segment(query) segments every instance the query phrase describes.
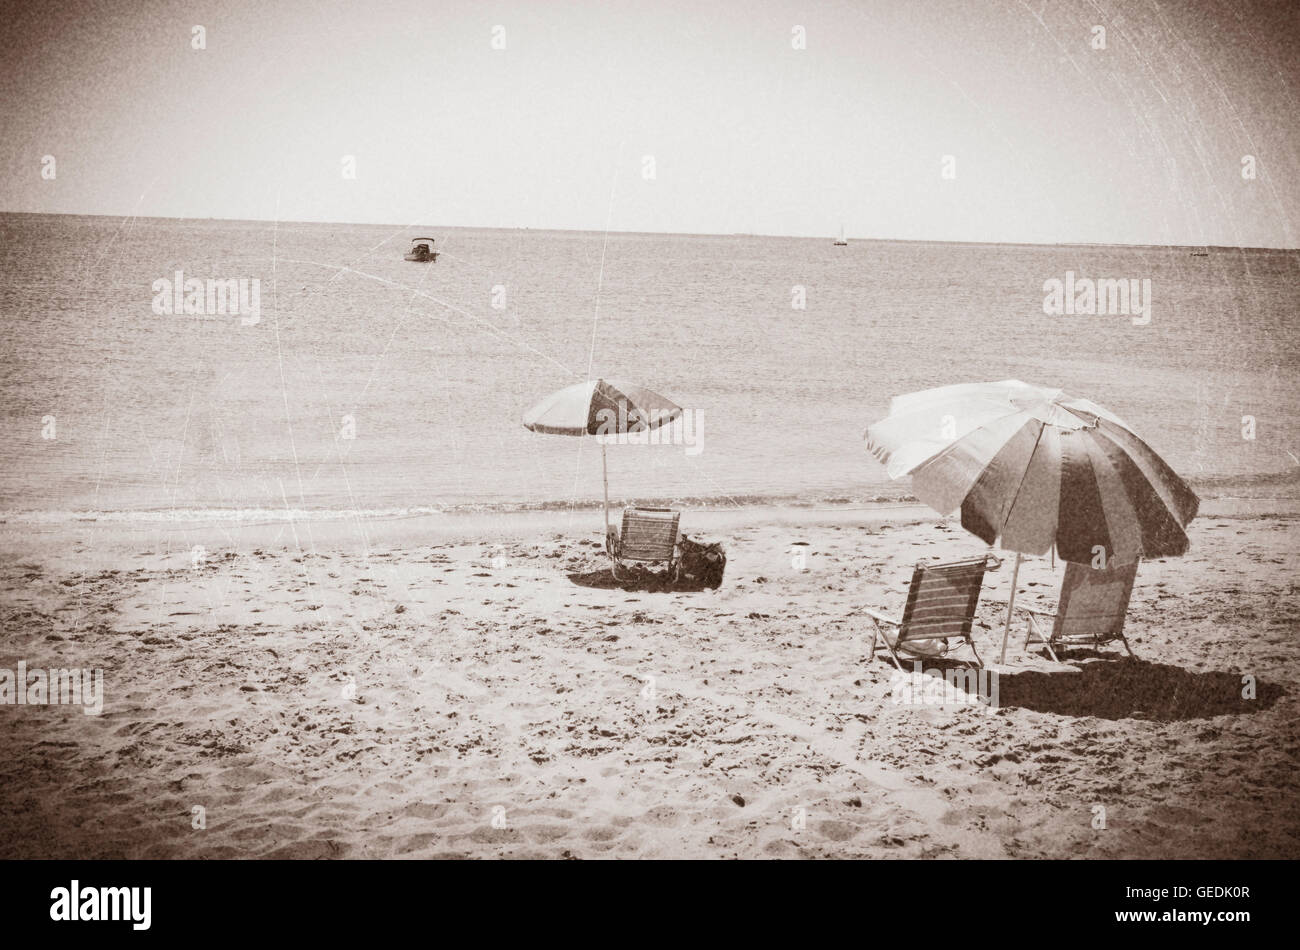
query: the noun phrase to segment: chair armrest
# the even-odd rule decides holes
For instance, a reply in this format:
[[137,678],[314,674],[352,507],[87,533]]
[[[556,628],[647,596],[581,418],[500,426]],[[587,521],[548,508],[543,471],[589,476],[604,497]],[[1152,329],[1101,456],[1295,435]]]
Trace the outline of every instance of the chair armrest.
[[875,619],[881,622],[897,627],[901,627],[901,620],[895,619],[869,608],[862,608],[863,612]]

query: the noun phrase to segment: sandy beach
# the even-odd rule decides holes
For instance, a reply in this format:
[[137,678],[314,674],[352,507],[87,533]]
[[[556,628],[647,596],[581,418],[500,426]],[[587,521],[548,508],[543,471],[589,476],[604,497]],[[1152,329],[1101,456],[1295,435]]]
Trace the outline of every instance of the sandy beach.
[[[1296,858],[1300,853],[1297,547],[1300,512],[1263,502],[1250,512],[1212,501],[1189,527],[1189,555],[1141,565],[1126,628],[1138,662],[1115,650],[1076,653],[1062,665],[1021,648],[1025,624],[1017,618],[1006,665],[998,666],[998,707],[897,703],[886,654],[871,659],[865,605],[900,612],[913,564],[979,554],[981,542],[920,506],[685,512],[683,530],[725,541],[730,562],[720,590],[669,590],[611,583],[594,512],[180,529],[116,525],[7,525],[0,539],[4,631],[0,666],[103,668],[105,704],[97,717],[70,706],[6,706],[0,738],[0,856],[11,858],[487,858],[748,858],[955,857]],[[1011,562],[987,576],[974,630],[981,657],[997,663]],[[1038,558],[1021,568],[1018,596],[1027,604],[1054,607],[1063,567]]]

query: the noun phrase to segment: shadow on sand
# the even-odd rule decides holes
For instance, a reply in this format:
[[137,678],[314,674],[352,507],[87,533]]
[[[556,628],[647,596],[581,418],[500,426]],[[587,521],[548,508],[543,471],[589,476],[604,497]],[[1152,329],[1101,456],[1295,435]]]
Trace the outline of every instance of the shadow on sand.
[[998,704],[1005,708],[1015,707],[1068,716],[1114,719],[1132,718],[1164,722],[1209,718],[1217,715],[1252,713],[1271,707],[1286,691],[1278,685],[1256,681],[1254,699],[1244,699],[1242,674],[1226,672],[1195,672],[1171,665],[1127,658],[1109,658],[1074,664],[1079,672],[1028,670],[999,676]]
[[682,576],[674,583],[667,573],[640,569],[635,567],[628,570],[623,579],[616,579],[609,568],[566,575],[570,582],[578,586],[602,589],[619,589],[630,592],[696,592],[708,589],[702,584]]

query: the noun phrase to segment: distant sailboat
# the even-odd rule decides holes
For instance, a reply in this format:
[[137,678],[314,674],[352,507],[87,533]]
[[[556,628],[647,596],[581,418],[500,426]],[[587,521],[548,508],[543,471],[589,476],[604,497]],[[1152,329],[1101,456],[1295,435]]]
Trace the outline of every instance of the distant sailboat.
[[833,242],[834,246],[847,246],[848,243],[845,237],[844,228],[841,224],[840,236]]

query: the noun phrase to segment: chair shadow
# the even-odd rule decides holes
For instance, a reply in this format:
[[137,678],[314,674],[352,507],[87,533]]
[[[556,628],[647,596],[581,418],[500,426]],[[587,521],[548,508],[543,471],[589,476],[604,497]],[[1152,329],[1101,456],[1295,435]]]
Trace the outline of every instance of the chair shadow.
[[[998,705],[1004,708],[1015,707],[1076,717],[1094,717],[1113,720],[1129,718],[1166,722],[1207,718],[1228,714],[1252,713],[1272,706],[1287,691],[1277,684],[1256,681],[1254,699],[1243,699],[1242,674],[1227,672],[1195,672],[1167,664],[1111,655],[1091,662],[1074,664],[1079,673],[1027,670],[998,676]],[[1094,651],[1071,651],[1071,662],[1080,654]]]
[[660,593],[681,592],[696,592],[708,589],[705,585],[681,575],[675,583],[666,572],[633,567],[627,570],[626,576],[621,579],[615,578],[611,569],[607,568],[579,573],[571,573],[567,575],[570,582],[578,586],[600,589],[619,589],[629,592],[656,592]]

